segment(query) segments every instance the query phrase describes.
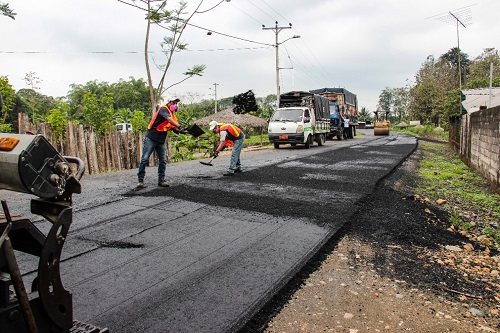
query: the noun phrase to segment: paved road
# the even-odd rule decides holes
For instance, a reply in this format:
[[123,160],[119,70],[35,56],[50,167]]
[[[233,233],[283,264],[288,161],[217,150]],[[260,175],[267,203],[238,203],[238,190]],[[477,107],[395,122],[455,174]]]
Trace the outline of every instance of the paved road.
[[[328,141],[324,147],[268,149],[243,153],[242,160],[247,172],[231,177],[220,176],[228,163],[228,157],[218,157],[211,168],[194,161],[169,165],[167,173],[172,184],[170,188],[158,188],[154,182],[157,170],[148,167],[150,186],[140,191],[133,190],[136,170],[82,178],[83,193],[73,197],[74,207],[73,223],[63,250],[61,267],[63,284],[73,293],[74,318],[78,320],[109,328],[111,332],[236,332],[282,287],[343,224],[358,207],[357,202],[372,192],[378,181],[388,174],[417,147],[415,138],[397,134],[375,137],[367,130],[364,135],[345,141]],[[36,266],[35,258],[21,256],[20,262],[27,281],[33,278],[32,268]],[[15,194],[16,202],[11,207],[12,212],[26,213],[26,195]],[[45,231],[48,223],[40,221],[36,224]],[[0,191],[3,199],[6,191]]]

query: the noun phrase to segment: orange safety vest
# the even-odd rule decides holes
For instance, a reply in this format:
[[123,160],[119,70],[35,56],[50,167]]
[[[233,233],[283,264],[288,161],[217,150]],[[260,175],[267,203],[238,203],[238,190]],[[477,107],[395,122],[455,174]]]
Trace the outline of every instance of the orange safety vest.
[[[174,128],[174,126],[166,119],[160,123],[161,119],[156,120],[160,112],[161,106],[156,113],[153,116],[148,126],[148,129],[155,129],[160,132],[165,132],[170,130]],[[165,107],[169,113],[173,120],[177,121],[177,119],[174,112],[172,112],[167,104],[166,104],[162,107]]]
[[234,140],[240,136],[241,130],[237,127],[229,123],[225,124],[224,123],[220,125],[220,131],[226,130],[230,135],[234,137],[235,138],[233,140],[229,139],[224,140],[223,143],[226,146],[233,147],[234,145]]

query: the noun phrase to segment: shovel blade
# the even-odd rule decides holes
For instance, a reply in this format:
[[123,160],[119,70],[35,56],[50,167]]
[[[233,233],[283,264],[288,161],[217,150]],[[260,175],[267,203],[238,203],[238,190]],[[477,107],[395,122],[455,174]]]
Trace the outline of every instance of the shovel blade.
[[210,160],[210,162],[206,162],[200,161],[200,163],[204,165],[213,166],[213,163],[212,165]]

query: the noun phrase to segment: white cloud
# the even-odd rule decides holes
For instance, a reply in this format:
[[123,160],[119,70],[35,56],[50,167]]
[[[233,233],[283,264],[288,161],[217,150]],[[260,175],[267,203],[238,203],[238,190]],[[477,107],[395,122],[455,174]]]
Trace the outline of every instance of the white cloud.
[[[280,67],[294,67],[280,70],[281,91],[302,90],[341,86],[357,94],[360,105],[374,110],[383,87],[401,87],[411,80],[428,55],[439,56],[457,45],[456,27],[439,20],[439,13],[445,16],[448,11],[469,6],[471,17],[468,27],[459,29],[461,50],[474,59],[487,47],[499,48],[500,25],[495,17],[500,10],[500,2],[496,0],[478,0],[476,6],[462,0],[423,1],[378,0],[314,0],[306,2],[295,0],[231,0],[204,14],[195,14],[192,24],[215,32],[209,36],[205,30],[189,26],[183,39],[189,44],[189,51],[176,54],[166,85],[181,80],[183,71],[196,64],[206,64],[207,68],[203,77],[193,78],[169,90],[170,94],[181,95],[187,92],[196,92],[207,98],[217,82],[218,97],[229,97],[252,88],[258,97],[276,92],[275,48],[257,43],[274,45],[276,35],[270,30],[263,30],[261,24],[273,28],[277,20],[280,27],[292,23],[292,29],[283,29],[278,36],[280,42],[299,34],[301,39],[289,40],[279,46]],[[83,84],[92,80],[115,82],[122,78],[146,78],[143,52],[146,29],[143,11],[115,0],[77,0],[67,1],[45,0],[25,0],[11,3],[11,7],[17,12],[16,20],[0,17],[1,42],[0,47],[0,75],[6,75],[16,90],[26,87],[23,80],[24,74],[33,71],[42,79],[41,93],[54,96],[66,95],[72,83]],[[158,44],[167,31],[154,26],[151,41],[154,60],[162,62]],[[205,0],[200,10],[206,10],[217,4],[220,0]],[[252,43],[227,36],[234,36],[257,42]],[[198,2],[189,1],[190,10]],[[154,78],[160,77],[156,70]]]

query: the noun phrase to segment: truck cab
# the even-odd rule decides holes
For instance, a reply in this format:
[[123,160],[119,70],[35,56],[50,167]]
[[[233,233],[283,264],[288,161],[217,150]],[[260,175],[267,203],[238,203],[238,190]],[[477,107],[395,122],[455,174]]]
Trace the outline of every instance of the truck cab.
[[308,149],[310,142],[307,138],[312,135],[312,124],[315,123],[314,114],[312,118],[310,108],[304,108],[294,107],[292,108],[280,108],[276,110],[270,120],[268,128],[268,133],[270,142],[273,143],[275,148],[279,148],[279,144],[290,144],[294,146],[298,144],[305,144]]
[[274,144],[276,149],[283,144],[288,144],[295,146],[302,143],[307,149],[315,140],[321,147],[325,142],[327,133],[329,132],[329,125],[327,100],[317,95],[305,92],[291,92],[280,96],[281,98],[280,108],[276,110],[270,119],[268,130],[269,141]]
[[331,140],[333,137],[337,137],[338,141],[343,139],[343,121],[341,116],[339,110],[338,106],[336,102],[331,102],[329,103],[330,107],[330,131],[328,135],[328,136]]

